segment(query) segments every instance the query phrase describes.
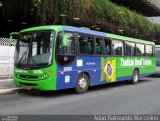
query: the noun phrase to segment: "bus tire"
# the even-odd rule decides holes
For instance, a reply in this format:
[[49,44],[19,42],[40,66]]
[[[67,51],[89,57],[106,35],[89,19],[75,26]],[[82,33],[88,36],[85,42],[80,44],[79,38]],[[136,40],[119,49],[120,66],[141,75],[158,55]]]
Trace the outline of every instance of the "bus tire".
[[89,78],[85,73],[81,73],[78,77],[76,82],[76,86],[74,90],[77,94],[82,94],[86,92],[87,92],[89,85]]
[[131,84],[135,84],[138,83],[139,79],[139,73],[137,69],[136,68],[133,72],[131,82]]

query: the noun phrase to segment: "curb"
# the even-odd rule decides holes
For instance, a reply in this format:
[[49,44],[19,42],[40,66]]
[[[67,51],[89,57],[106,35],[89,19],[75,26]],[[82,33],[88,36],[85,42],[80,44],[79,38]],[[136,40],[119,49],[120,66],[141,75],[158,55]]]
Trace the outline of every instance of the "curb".
[[9,89],[0,89],[0,95],[11,94],[15,92],[17,92],[15,91],[21,88],[11,88]]
[[3,79],[5,80],[0,79],[0,82],[9,82],[14,80],[12,79]]

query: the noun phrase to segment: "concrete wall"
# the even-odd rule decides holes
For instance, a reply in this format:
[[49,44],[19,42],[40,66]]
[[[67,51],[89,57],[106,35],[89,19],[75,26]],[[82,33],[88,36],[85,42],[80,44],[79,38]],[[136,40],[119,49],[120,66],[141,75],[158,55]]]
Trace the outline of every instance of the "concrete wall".
[[17,42],[13,41],[15,42],[11,45],[13,46],[9,46],[8,38],[0,38],[0,79],[7,78],[11,78],[13,77],[14,67],[14,60],[15,44]]

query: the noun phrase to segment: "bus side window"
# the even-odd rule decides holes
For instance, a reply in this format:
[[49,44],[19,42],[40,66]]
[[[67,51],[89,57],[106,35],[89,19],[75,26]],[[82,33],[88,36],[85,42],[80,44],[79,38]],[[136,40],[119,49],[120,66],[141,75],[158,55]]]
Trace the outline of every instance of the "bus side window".
[[124,45],[122,41],[116,40],[112,40],[113,56],[114,55],[124,55]]
[[94,52],[94,38],[89,36],[79,35],[78,34],[79,48],[79,53],[82,54],[92,55]]
[[86,54],[86,47],[87,41],[86,36],[80,35],[78,35],[78,38],[79,48],[78,52],[81,54]]
[[79,37],[79,53],[81,54],[85,54],[86,50],[85,52],[85,48],[86,42],[84,37]]
[[92,55],[94,52],[94,38],[92,37],[87,37],[87,43],[86,50],[87,54],[91,55],[90,54]]
[[134,56],[135,54],[135,43],[129,42],[125,42],[126,47],[125,45],[126,49],[125,50],[125,55],[128,56]]
[[[57,63],[62,66],[65,66],[69,64],[74,60],[75,54],[75,38],[74,33],[70,32],[64,32],[66,33],[61,32],[59,33],[58,33],[57,37],[57,41],[56,48],[57,46],[56,55]],[[67,44],[65,45],[63,44],[63,40],[65,34],[67,36],[66,40]]]
[[111,55],[111,40],[110,39],[106,39],[104,40],[105,46],[106,55]]
[[95,48],[96,54],[97,55],[104,55],[105,54],[104,51],[105,53],[103,46],[104,48],[103,43],[103,38],[96,38]]
[[154,55],[153,52],[153,46],[149,45],[145,45],[145,56],[150,57],[152,57]]
[[136,46],[136,56],[144,56],[144,44],[141,44],[137,43]]

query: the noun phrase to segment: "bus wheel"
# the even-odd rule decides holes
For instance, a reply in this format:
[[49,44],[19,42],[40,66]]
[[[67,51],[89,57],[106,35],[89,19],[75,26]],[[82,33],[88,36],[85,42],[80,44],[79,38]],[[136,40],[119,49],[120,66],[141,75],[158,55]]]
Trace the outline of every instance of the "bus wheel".
[[134,84],[138,83],[139,77],[139,73],[137,69],[136,69],[133,71],[131,83]]
[[89,80],[88,76],[84,73],[82,73],[78,76],[77,80],[75,90],[76,93],[80,94],[84,93],[88,90],[89,84]]

